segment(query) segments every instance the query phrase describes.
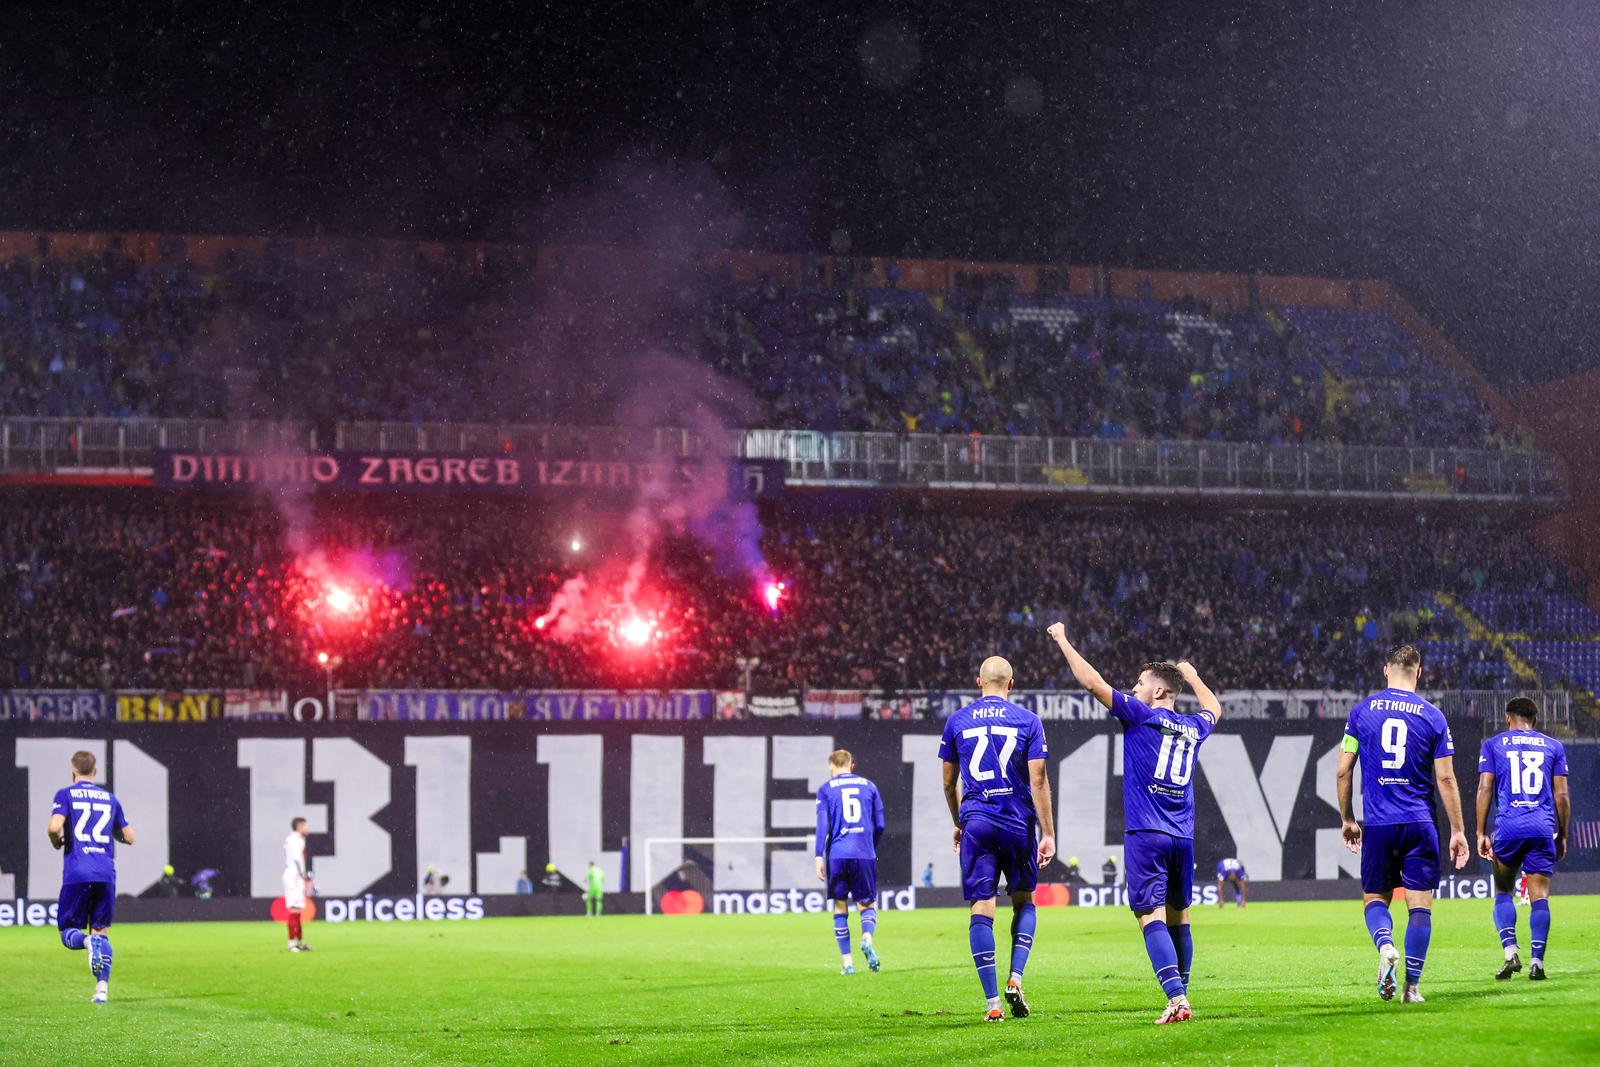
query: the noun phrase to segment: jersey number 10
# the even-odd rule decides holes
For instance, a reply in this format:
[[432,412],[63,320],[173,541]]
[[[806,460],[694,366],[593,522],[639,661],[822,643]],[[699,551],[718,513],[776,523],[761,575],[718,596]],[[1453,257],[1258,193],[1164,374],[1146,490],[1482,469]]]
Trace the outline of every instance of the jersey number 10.
[[1197,743],[1184,734],[1164,734],[1154,773],[1155,778],[1179,786],[1187,785],[1191,780]]

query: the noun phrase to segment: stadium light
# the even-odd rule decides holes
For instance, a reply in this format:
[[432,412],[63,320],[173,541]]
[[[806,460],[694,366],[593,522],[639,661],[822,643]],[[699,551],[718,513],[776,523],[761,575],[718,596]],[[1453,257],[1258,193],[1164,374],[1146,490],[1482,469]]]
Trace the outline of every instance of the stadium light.
[[578,553],[582,551],[584,547],[584,543],[580,536],[573,536],[569,543],[569,550],[573,553]]

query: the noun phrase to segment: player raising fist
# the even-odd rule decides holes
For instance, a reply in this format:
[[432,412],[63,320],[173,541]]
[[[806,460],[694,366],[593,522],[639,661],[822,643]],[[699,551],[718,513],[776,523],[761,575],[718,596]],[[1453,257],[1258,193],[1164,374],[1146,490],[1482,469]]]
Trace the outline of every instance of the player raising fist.
[[[1187,1021],[1193,1016],[1187,996],[1193,953],[1189,911],[1193,892],[1195,807],[1192,779],[1198,748],[1210,736],[1222,714],[1220,703],[1190,663],[1151,662],[1142,668],[1131,695],[1114,690],[1068,641],[1063,624],[1054,622],[1047,631],[1064,654],[1075,677],[1124,727],[1125,862],[1130,906],[1140,926],[1149,959],[1169,1002],[1155,1022],[1162,1025]],[[1194,690],[1203,710],[1197,715],[1179,714],[1174,703],[1186,684]]]

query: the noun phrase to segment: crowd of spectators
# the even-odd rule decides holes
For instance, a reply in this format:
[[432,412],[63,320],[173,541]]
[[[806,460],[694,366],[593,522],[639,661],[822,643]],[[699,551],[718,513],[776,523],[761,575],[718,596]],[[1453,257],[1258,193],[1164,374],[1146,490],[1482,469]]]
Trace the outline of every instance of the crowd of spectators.
[[[1494,649],[1465,645],[1461,626],[1433,597],[1440,590],[1458,599],[1502,592],[1570,592],[1567,578],[1522,529],[1505,520],[1386,511],[1364,516],[1062,508],[1033,502],[996,512],[861,502],[845,507],[783,500],[763,512],[766,565],[787,584],[777,612],[766,609],[754,575],[734,574],[693,540],[665,536],[652,548],[635,595],[623,594],[634,539],[621,520],[592,512],[582,519],[523,499],[322,498],[288,502],[198,495],[40,490],[14,494],[0,519],[0,688],[321,687],[319,652],[329,653],[340,688],[734,688],[741,683],[740,657],[760,657],[754,688],[967,688],[984,654],[1007,655],[1023,688],[1071,688],[1070,674],[1042,631],[1057,618],[1114,685],[1131,685],[1138,665],[1153,658],[1191,658],[1216,688],[1362,689],[1378,683],[1383,652],[1396,640],[1451,642],[1458,653],[1427,664],[1429,687],[1469,687],[1487,680]],[[565,583],[583,574],[590,602],[577,633],[537,625]],[[653,632],[640,648],[618,638],[622,613],[643,615]],[[586,525],[574,551],[575,522]]]
[[1436,364],[1387,315],[1359,309],[1327,314],[1303,309],[1292,319],[1254,307],[1216,313],[1192,301],[1021,297],[1003,287],[972,285],[935,299],[902,290],[782,290],[771,287],[724,291],[709,301],[705,334],[720,371],[750,381],[766,403],[771,425],[890,432],[1030,434],[1118,439],[1192,439],[1279,444],[1321,441],[1353,445],[1497,447],[1507,443],[1468,384]]
[[948,294],[856,285],[787,289],[764,285],[735,286],[707,273],[652,291],[643,279],[542,279],[525,261],[405,252],[298,254],[270,245],[260,252],[230,252],[213,266],[198,266],[176,253],[151,266],[113,252],[69,261],[37,255],[0,262],[0,414],[413,421],[599,422],[614,417],[637,384],[640,353],[663,351],[699,360],[760,397],[762,425],[785,428],[1286,442],[1492,447],[1505,443],[1468,385],[1433,363],[1392,319],[1373,311],[1245,308],[1216,312],[1192,302],[1016,295],[1007,285],[971,279]]

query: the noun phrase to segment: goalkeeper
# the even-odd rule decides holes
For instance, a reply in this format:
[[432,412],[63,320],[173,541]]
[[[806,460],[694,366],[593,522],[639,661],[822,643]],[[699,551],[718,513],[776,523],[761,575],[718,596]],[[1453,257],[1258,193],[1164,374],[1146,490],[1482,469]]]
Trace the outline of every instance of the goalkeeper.
[[603,914],[605,877],[603,870],[590,860],[586,873],[584,899],[586,916],[598,916]]

